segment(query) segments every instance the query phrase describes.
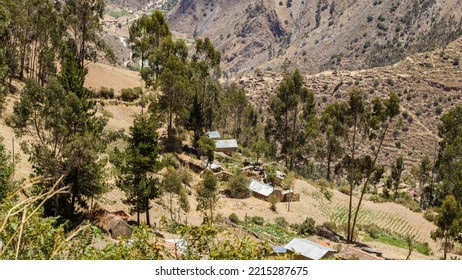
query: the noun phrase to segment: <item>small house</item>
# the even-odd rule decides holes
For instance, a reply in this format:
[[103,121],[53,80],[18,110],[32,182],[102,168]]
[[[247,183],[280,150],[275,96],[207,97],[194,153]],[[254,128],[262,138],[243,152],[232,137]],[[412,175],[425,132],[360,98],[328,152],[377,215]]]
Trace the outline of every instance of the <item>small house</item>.
[[327,258],[333,255],[336,251],[331,248],[309,240],[300,238],[295,238],[288,243],[284,248],[293,253],[297,254],[295,259],[306,260],[318,260],[323,258]]
[[207,137],[214,140],[218,140],[222,138],[219,132],[217,131],[208,131],[210,132],[206,132]]
[[298,194],[294,194],[294,191],[291,189],[287,189],[289,190],[282,190],[281,193],[281,202],[287,202],[291,201],[292,202],[296,201],[300,201],[300,195]]
[[229,155],[237,151],[238,147],[237,141],[235,139],[232,139],[228,140],[217,140],[215,143],[216,148],[215,149],[216,152],[222,152]]
[[273,195],[276,189],[274,187],[254,179],[251,179],[249,183],[249,189],[252,193],[254,197],[266,200],[272,195]]

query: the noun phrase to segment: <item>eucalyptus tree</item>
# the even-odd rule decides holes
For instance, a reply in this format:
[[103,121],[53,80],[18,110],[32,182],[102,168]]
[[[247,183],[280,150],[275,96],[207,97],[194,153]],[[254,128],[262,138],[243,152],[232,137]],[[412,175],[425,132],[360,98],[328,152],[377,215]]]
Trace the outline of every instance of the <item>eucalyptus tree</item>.
[[[372,178],[372,174],[379,168],[376,163],[382,149],[383,142],[387,134],[388,130],[394,119],[399,113],[399,99],[396,94],[391,93],[388,99],[383,100],[376,98],[369,104],[366,103],[364,93],[360,90],[353,88],[350,92],[349,99],[346,104],[346,122],[348,129],[345,135],[346,144],[346,151],[339,168],[346,170],[349,186],[349,205],[348,212],[347,241],[352,242],[357,219],[360,211],[364,195]],[[366,139],[369,141],[378,141],[377,147],[372,155],[358,155],[358,148]],[[360,185],[360,197],[357,206],[353,210],[353,190]]]
[[311,129],[309,126],[315,117],[315,112],[314,93],[303,86],[303,78],[297,69],[292,73],[286,74],[283,80],[279,86],[276,94],[271,100],[270,107],[272,116],[276,123],[273,128],[277,140],[281,146],[281,152],[285,157],[286,165],[291,171],[294,166],[294,160],[297,153],[304,149],[309,138],[307,134]]
[[69,31],[69,35],[71,40],[71,44],[75,49],[79,67],[83,69],[84,68],[86,59],[94,59],[96,55],[93,47],[98,40],[97,32],[101,29],[100,21],[102,19],[105,7],[105,0],[67,0],[63,7],[63,14]]

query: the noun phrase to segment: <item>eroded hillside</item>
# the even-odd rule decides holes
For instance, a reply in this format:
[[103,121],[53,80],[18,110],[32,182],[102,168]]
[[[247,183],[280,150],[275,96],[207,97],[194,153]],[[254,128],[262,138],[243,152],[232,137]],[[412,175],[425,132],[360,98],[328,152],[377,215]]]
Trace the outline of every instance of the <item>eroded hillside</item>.
[[[382,158],[385,163],[399,154],[404,156],[408,164],[414,164],[424,156],[434,156],[438,139],[437,132],[440,116],[446,111],[458,104],[462,104],[462,72],[459,64],[462,54],[462,37],[444,48],[430,52],[413,55],[391,66],[358,71],[328,71],[313,75],[306,75],[305,85],[316,93],[318,108],[322,108],[327,104],[335,100],[346,100],[350,88],[357,87],[368,93],[369,101],[375,96],[385,96],[394,91],[401,97],[401,119],[391,132],[387,138]],[[258,75],[244,76],[235,80],[246,88],[253,103],[262,106],[267,106],[271,95],[275,92],[278,85],[282,79],[281,75],[268,72]],[[366,143],[362,148],[369,149],[374,149]]]
[[355,70],[395,63],[412,53],[431,50],[438,46],[444,46],[461,34],[461,0],[408,0],[404,1],[390,0],[319,0],[298,1],[286,0],[237,0],[233,1],[217,0],[182,0],[170,14],[169,19],[172,30],[187,38],[209,36],[214,44],[223,54],[223,68],[228,75],[248,71],[255,68],[278,70],[282,67],[298,68],[310,73],[333,69]]

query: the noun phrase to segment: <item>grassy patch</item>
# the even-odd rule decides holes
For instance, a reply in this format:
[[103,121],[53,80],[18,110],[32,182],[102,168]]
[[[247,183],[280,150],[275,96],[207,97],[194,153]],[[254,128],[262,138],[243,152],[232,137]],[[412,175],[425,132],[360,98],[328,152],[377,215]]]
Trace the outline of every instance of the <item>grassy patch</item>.
[[126,10],[125,9],[121,10],[112,10],[108,12],[109,16],[110,16],[117,19],[118,18],[125,16],[128,16],[129,14],[130,13]]
[[[366,234],[365,238],[364,238],[366,242],[375,241],[380,242],[385,244],[401,248],[408,249],[408,245],[405,238],[397,235],[389,234],[382,233],[375,239]],[[415,242],[413,246],[414,246],[414,250],[422,254],[426,255],[430,255],[432,254],[431,250],[426,243],[419,243]]]
[[248,222],[247,225],[242,224],[245,228],[251,231],[270,242],[280,244],[285,244],[287,243],[299,235],[294,232],[287,229],[281,228],[280,226],[273,224],[256,225],[256,224]]

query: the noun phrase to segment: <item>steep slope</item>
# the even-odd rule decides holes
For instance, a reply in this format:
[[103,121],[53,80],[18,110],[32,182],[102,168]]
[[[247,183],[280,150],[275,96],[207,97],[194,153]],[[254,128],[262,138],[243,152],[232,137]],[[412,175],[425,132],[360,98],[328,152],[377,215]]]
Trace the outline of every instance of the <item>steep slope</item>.
[[208,36],[219,50],[223,53],[223,68],[229,76],[256,68],[279,70],[282,66],[290,68],[298,67],[310,73],[314,73],[329,69],[343,69],[352,70],[378,66],[394,63],[411,53],[431,50],[436,47],[444,45],[461,35],[461,1],[447,0],[374,0],[309,0],[303,1],[281,0],[237,0],[233,1],[219,0],[183,0],[169,15],[169,22],[173,30],[187,38]]
[[[452,107],[462,104],[462,72],[459,62],[462,57],[462,38],[460,38],[443,49],[412,55],[394,65],[358,71],[328,71],[313,75],[307,75],[305,79],[305,85],[316,93],[316,98],[318,109],[333,101],[346,99],[350,88],[357,87],[367,92],[369,101],[375,96],[385,96],[392,92],[396,92],[401,100],[401,124],[392,128],[387,138],[380,161],[388,163],[399,154],[404,156],[408,164],[415,164],[424,156],[434,156],[438,138],[437,133],[440,116]],[[275,92],[279,83],[282,79],[281,75],[267,72],[260,75],[254,74],[235,79],[246,88],[253,103],[264,107],[268,105],[270,96]],[[366,142],[363,146],[364,151],[374,148]]]

